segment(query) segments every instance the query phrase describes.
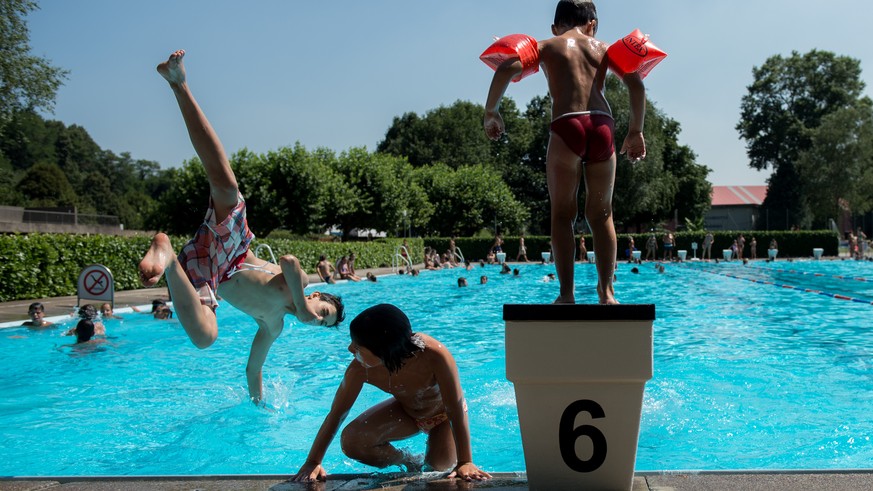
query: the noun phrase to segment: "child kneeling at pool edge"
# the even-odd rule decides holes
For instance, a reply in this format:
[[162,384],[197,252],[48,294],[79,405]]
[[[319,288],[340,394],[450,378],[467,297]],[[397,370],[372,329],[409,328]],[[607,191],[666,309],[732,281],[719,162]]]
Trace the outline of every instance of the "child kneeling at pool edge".
[[325,480],[327,474],[322,465],[323,458],[338,429],[347,416],[366,382],[388,393],[392,397],[366,410],[342,431],[341,440],[342,450],[347,456],[368,465],[382,468],[394,465],[405,467],[407,471],[419,471],[423,464],[407,452],[397,449],[391,442],[413,437],[420,432],[428,434],[424,464],[436,470],[452,470],[448,477],[469,480],[487,479],[492,477],[473,464],[467,410],[455,362],[447,348],[434,338],[422,333],[413,333],[408,317],[397,307],[386,303],[367,308],[350,323],[350,350],[355,357],[346,370],[329,411],[316,436],[306,461],[292,480],[297,481]]

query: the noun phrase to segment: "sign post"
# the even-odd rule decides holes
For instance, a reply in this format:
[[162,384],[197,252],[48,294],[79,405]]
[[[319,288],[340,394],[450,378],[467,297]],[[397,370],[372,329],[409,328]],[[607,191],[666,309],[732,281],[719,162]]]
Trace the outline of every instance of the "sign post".
[[506,323],[506,377],[514,383],[529,487],[533,490],[611,490],[632,488],[642,406],[644,385],[652,376],[652,346],[655,305],[504,305],[504,319]]
[[93,264],[81,270],[77,283],[77,306],[81,304],[82,299],[96,300],[104,302],[108,302],[114,307],[114,279],[109,269],[100,264]]

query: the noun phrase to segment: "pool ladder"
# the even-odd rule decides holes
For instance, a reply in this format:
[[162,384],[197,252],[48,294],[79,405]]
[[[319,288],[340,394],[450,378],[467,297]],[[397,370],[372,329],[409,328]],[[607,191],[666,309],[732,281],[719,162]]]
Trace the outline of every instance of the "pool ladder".
[[452,259],[456,259],[458,260],[458,264],[465,264],[466,261],[464,257],[463,253],[460,248],[456,246],[455,249],[454,258]]
[[259,258],[260,258],[260,254],[259,254],[262,248],[265,248],[269,253],[272,260],[273,264],[278,264],[278,262],[271,248],[268,244],[259,244],[255,249],[254,251],[254,255]]
[[409,258],[409,253],[406,247],[401,245],[395,248],[394,254],[392,258],[392,270],[397,274],[398,267],[403,265],[405,263],[407,270],[407,272],[412,269],[412,264]]

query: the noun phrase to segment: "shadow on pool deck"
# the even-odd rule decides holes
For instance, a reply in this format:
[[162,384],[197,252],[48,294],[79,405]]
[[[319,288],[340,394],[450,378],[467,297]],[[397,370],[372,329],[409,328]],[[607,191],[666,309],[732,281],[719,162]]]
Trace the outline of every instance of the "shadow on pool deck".
[[[308,490],[315,491],[356,490],[419,491],[443,491],[465,489],[490,489],[512,491],[529,490],[524,473],[493,473],[493,480],[469,483],[461,481],[437,478],[429,479],[409,474],[332,475],[327,482],[307,484],[286,482],[287,476],[255,476],[249,475],[203,476],[107,477],[79,478],[0,478],[0,491],[73,490],[110,490],[114,491],[145,490],[249,491],[285,491]],[[873,489],[873,471],[793,472],[768,472],[654,473],[640,473],[634,478],[632,491],[718,491],[725,490],[774,491],[810,489],[822,491],[849,491]]]

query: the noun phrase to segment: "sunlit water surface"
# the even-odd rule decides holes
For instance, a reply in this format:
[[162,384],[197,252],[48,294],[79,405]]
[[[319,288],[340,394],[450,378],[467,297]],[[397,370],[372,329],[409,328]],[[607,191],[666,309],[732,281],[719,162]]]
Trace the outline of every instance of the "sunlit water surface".
[[[72,350],[60,329],[32,332],[13,327],[0,330],[5,369],[0,374],[0,475],[290,474],[300,467],[349,361],[347,321],[370,304],[395,303],[409,315],[415,330],[430,334],[448,346],[456,358],[469,407],[475,462],[488,471],[522,471],[524,464],[513,387],[505,377],[503,303],[547,303],[557,295],[557,283],[543,281],[554,266],[522,265],[520,276],[500,275],[498,266],[425,272],[418,276],[385,276],[378,281],[317,286],[344,297],[350,317],[339,329],[306,326],[288,321],[265,364],[265,392],[276,412],[258,409],[248,401],[244,369],[256,323],[224,302],[218,310],[220,334],[215,344],[207,350],[196,350],[176,321],[154,321],[149,315],[126,313],[123,320],[107,320],[108,342],[92,350]],[[873,264],[845,261],[778,262],[743,266],[737,263],[668,265],[661,275],[650,262],[639,266],[640,274],[630,274],[631,264],[620,264],[616,289],[622,303],[656,303],[654,377],[646,386],[636,470],[803,469],[873,468],[873,418],[869,417],[873,393],[873,305],[767,284],[763,281],[873,301],[873,282],[853,278],[873,279]],[[323,462],[330,473],[372,472],[376,470],[346,458],[335,440]],[[577,265],[578,302],[596,302],[594,265]],[[387,395],[367,386],[351,411],[352,418]],[[423,453],[425,438],[420,436],[401,444],[415,453]],[[457,288],[459,276],[468,277],[470,287]],[[478,284],[481,274],[490,277],[487,285]]]

